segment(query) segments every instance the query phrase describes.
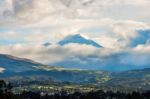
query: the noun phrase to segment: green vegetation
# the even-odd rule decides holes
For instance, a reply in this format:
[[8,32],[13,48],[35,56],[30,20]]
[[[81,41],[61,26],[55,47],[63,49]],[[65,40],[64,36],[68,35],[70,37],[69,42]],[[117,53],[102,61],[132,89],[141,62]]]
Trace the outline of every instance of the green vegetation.
[[58,67],[40,66],[35,66],[37,67],[32,67],[36,70],[34,71],[29,72],[21,74],[20,73],[20,77],[18,74],[4,79],[13,83],[14,87],[14,92],[18,92],[26,90],[28,91],[33,90],[40,91],[40,90],[44,91],[48,91],[52,92],[64,90],[71,92],[78,90],[81,91],[101,90],[107,91],[108,90],[116,91],[129,92],[136,90],[137,91],[142,91],[149,90],[150,88],[150,69],[137,70],[121,72],[114,72],[98,71],[90,70],[70,69],[66,69]]

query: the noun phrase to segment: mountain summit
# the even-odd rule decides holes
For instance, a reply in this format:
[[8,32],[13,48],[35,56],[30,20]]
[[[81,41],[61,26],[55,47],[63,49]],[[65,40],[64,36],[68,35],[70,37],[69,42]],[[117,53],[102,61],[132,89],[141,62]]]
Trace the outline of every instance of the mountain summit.
[[91,45],[98,48],[99,48],[103,47],[94,41],[86,38],[85,38],[79,34],[74,34],[76,35],[70,35],[66,37],[62,40],[59,42],[57,43],[63,46],[71,43],[82,44]]

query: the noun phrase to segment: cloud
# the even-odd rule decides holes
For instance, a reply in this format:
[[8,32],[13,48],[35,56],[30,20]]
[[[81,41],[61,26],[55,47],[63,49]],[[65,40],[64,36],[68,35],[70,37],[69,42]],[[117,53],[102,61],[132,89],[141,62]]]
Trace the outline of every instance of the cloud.
[[[129,20],[133,19],[139,20],[146,15],[146,16],[150,16],[146,12],[148,11],[150,2],[147,0],[121,0],[43,0],[20,0],[4,0],[3,2],[3,6],[1,6],[1,22],[0,24],[6,26],[10,25],[13,26],[27,25],[34,24],[38,23],[44,20],[50,20],[52,25],[53,24],[63,20],[64,19],[70,20],[79,19],[85,19],[83,20],[90,18],[94,19],[97,18],[106,18],[106,17],[118,19],[124,19]],[[138,15],[141,18],[137,18]]]
[[92,46],[83,45],[77,44],[69,44],[64,46],[56,45],[52,45],[48,47],[42,46],[44,45],[30,44],[18,44],[14,45],[10,45],[4,46],[6,45],[1,46],[0,51],[5,54],[9,54],[14,55],[20,57],[28,58],[37,61],[44,63],[55,63],[59,61],[63,61],[64,59],[68,59],[72,57],[83,57],[81,56],[88,57],[94,55],[103,57],[108,55],[112,52],[109,50],[104,50],[96,48]]
[[[130,20],[110,20],[109,18],[109,21],[104,20],[106,21],[103,22],[105,23],[101,22],[106,25],[106,26],[103,27],[103,30],[102,27],[103,26],[98,26],[100,27],[103,31],[99,33],[96,33],[101,35],[95,35],[97,36],[93,38],[93,39],[100,43],[101,43],[102,46],[109,48],[122,48],[131,47],[130,44],[133,43],[138,36],[141,37],[143,36],[139,36],[139,31],[142,30],[149,30],[149,26],[146,24],[142,22],[138,22]],[[93,35],[92,32],[91,35]],[[148,34],[147,32],[146,34]]]
[[120,22],[113,24],[113,28],[112,29],[114,30],[112,30],[115,34],[115,35],[118,40],[118,42],[122,43],[120,45],[124,47],[126,47],[130,45],[130,43],[132,43],[134,38],[137,38],[138,33],[139,35],[138,30],[145,29],[149,28],[148,27],[147,25],[141,22],[129,21],[123,21],[125,22]]
[[[104,18],[106,19],[101,19],[97,20],[93,19],[89,20],[73,20],[68,22],[67,21],[69,20],[62,20],[67,22],[65,24],[65,22],[64,22],[56,24],[57,25],[47,26],[44,21],[44,23],[37,24],[37,26],[32,25],[27,27],[16,29],[12,29],[6,28],[5,31],[0,32],[0,38],[3,39],[7,40],[18,41],[18,43],[20,43],[20,39],[22,40],[21,42],[32,43],[39,43],[50,42],[55,43],[62,39],[66,36],[72,34],[81,34],[86,35],[92,39],[97,41],[99,44],[109,48],[120,47],[125,47],[129,46],[131,39],[137,36],[137,30],[150,28],[148,27],[150,26],[143,22],[139,22],[130,20],[116,20],[108,18]],[[89,31],[89,27],[91,30],[95,30],[93,31]],[[99,30],[95,29],[98,28]],[[50,22],[49,20],[48,23]]]
[[[73,67],[91,68],[106,68],[108,69],[113,67],[114,69],[121,68],[125,68],[124,69],[141,66],[141,67],[148,66],[150,63],[148,62],[149,54],[149,33],[143,33],[143,30],[149,30],[150,26],[149,16],[150,18],[149,8],[150,0],[3,0],[0,5],[0,45],[0,52],[10,54],[17,56],[27,58],[44,63],[48,63],[54,65],[60,65],[69,66],[74,65]],[[91,46],[81,45],[75,44],[71,44],[63,47],[56,44],[59,40],[70,34],[80,34],[85,35],[91,39],[94,40],[105,48],[99,49],[94,48]],[[48,47],[44,47],[42,44],[49,41],[52,45]],[[142,30],[142,32],[138,31]]]
[[51,45],[48,47],[46,47],[42,45],[30,44],[32,45],[20,44],[16,44],[18,45],[8,46],[2,46],[0,47],[0,51],[4,53],[5,54],[9,54],[24,58],[28,58],[42,63],[56,66],[63,66],[71,68],[93,69],[113,70],[123,70],[134,69],[143,68],[147,67],[148,69],[150,63],[149,62],[150,55],[149,51],[150,46],[149,45],[145,46],[139,46],[133,49],[134,48],[121,49],[103,48],[99,49],[92,46],[83,45],[77,44],[71,44],[64,46],[55,45]]
[[[46,42],[50,39],[50,42],[56,42],[61,39],[68,34],[79,33],[85,34],[91,37],[101,43],[101,42],[107,47],[111,48],[114,46],[126,47],[130,42],[130,38],[136,35],[135,30],[136,29],[148,27],[147,25],[147,21],[141,22],[141,18],[137,19],[134,17],[141,16],[139,17],[147,16],[147,10],[144,9],[149,9],[149,1],[145,0],[141,1],[142,0],[130,0],[132,1],[126,0],[112,0],[97,0],[43,0],[16,0],[4,0],[3,3],[4,6],[1,6],[2,10],[0,12],[0,25],[2,28],[6,28],[7,32],[15,32],[17,40],[20,34],[21,39],[27,42]],[[8,35],[4,37],[8,38],[9,36],[9,34],[5,32],[5,35]],[[112,44],[107,43],[112,40]],[[21,29],[21,31],[17,31],[16,29]],[[130,13],[131,9],[135,10]],[[146,11],[146,15],[142,13]],[[23,32],[27,29],[26,33]],[[115,10],[119,8],[119,11]],[[119,13],[123,13],[120,16]],[[101,28],[98,31],[97,28]],[[119,41],[122,44],[118,44]],[[123,8],[125,10],[120,10]],[[130,6],[131,8],[129,11]]]
[[6,70],[4,68],[0,67],[0,73],[2,73]]

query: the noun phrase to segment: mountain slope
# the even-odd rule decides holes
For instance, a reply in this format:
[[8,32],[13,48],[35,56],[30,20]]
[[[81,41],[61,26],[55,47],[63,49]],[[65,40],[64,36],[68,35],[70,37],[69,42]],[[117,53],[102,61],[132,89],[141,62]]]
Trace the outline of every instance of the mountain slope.
[[41,64],[27,59],[15,57],[10,55],[2,54],[0,54],[0,68],[4,68],[6,70],[3,72],[21,72],[26,71],[33,70],[33,66],[39,66],[43,64]]
[[89,39],[87,39],[83,37],[79,34],[74,34],[76,35],[70,35],[66,37],[62,40],[59,42],[57,43],[63,46],[69,44],[73,43],[82,44],[90,45],[98,48],[99,48],[103,47],[94,41]]
[[0,78],[6,79],[10,78],[9,79],[15,78],[15,80],[22,78],[22,80],[26,77],[29,79],[27,80],[32,80],[36,78],[36,80],[40,80],[40,79],[44,80],[44,78],[47,79],[56,81],[67,82],[85,83],[91,83],[96,81],[91,79],[93,79],[97,78],[98,75],[98,78],[103,78],[103,76],[108,75],[107,72],[101,71],[88,71],[76,69],[68,69],[52,66],[48,66],[26,59],[15,57],[10,55],[0,54]]
[[110,78],[111,78],[107,83],[106,81],[105,86],[112,88],[115,90],[117,89],[122,91],[125,92],[129,91],[127,92],[138,90],[138,91],[142,91],[149,90],[150,88],[150,68],[144,68],[146,69],[132,70],[120,72],[115,72],[110,74]]

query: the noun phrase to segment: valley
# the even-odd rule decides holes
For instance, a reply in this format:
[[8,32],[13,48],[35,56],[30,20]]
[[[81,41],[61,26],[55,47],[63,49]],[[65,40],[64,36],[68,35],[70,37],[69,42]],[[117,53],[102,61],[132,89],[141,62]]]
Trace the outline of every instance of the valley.
[[3,55],[2,54],[0,58],[4,61],[0,61],[1,67],[6,69],[0,74],[0,78],[4,80],[13,84],[14,88],[14,92],[18,92],[22,90],[35,91],[53,92],[62,90],[73,91],[79,90],[84,92],[85,91],[99,90],[112,91],[131,92],[135,90],[138,91],[145,91],[150,89],[150,69],[148,68],[143,69],[133,70],[118,72],[114,72],[98,70],[88,70],[63,68],[58,66],[49,66],[38,63],[30,60],[18,58],[13,56]]

